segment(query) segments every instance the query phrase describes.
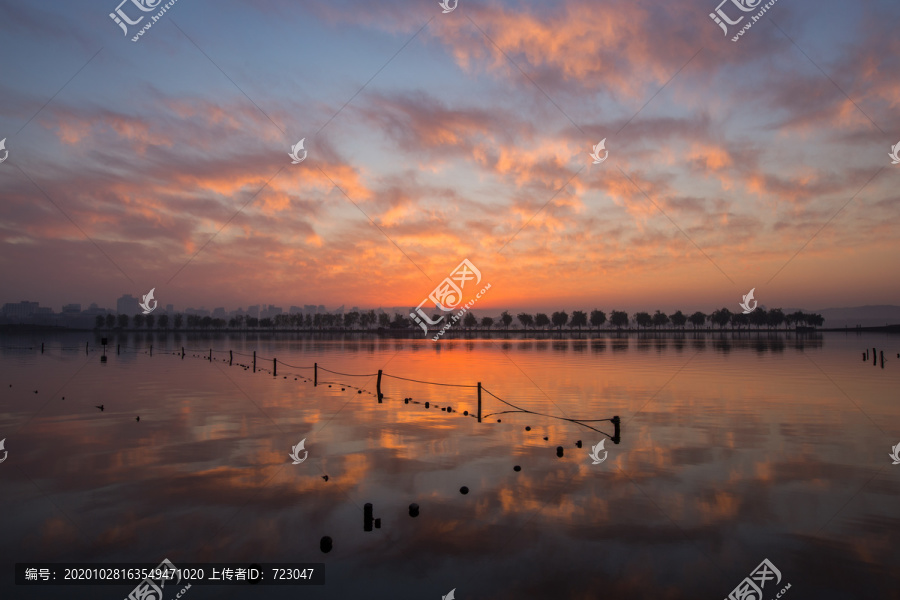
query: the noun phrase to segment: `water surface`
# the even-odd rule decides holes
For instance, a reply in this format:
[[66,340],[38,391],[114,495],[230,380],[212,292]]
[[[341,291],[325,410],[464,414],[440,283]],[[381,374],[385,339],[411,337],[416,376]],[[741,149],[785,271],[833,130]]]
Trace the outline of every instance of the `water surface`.
[[[766,557],[792,586],[784,598],[900,598],[900,465],[892,466],[887,454],[900,440],[900,345],[897,338],[879,334],[589,335],[574,339],[391,340],[366,337],[111,335],[106,364],[94,333],[0,337],[0,434],[10,455],[0,467],[1,596],[13,598],[125,598],[131,587],[28,588],[12,586],[12,563],[28,561],[137,562],[325,562],[327,585],[318,588],[265,587],[265,598],[439,598],[454,588],[458,599],[723,598]],[[575,423],[533,414],[493,414],[510,409],[489,394],[528,410],[558,417],[592,419],[621,418],[621,443]],[[191,587],[188,599],[258,597],[257,589],[209,585]],[[477,388],[424,385],[395,377],[483,388],[483,423],[462,412],[477,413]],[[605,437],[608,460],[593,466],[587,452]],[[308,460],[294,466],[287,454],[304,437]],[[364,531],[364,503],[370,503],[382,527]],[[862,361],[862,352],[885,349],[885,367]],[[377,370],[383,370],[383,404],[374,396]],[[323,555],[318,542],[326,535],[334,539],[334,550]],[[312,363],[346,375],[320,372],[314,387]],[[418,517],[408,515],[411,502],[421,506]],[[611,436],[611,423],[592,423]],[[769,584],[765,599],[779,591]]]

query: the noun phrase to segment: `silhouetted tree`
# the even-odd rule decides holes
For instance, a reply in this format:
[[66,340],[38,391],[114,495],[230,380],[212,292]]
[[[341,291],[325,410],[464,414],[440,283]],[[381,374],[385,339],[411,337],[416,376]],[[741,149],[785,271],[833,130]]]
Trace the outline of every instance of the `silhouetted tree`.
[[554,312],[551,318],[554,326],[558,326],[557,327],[560,331],[562,326],[566,325],[569,319],[568,314],[563,311]]
[[534,324],[534,319],[532,315],[525,313],[521,313],[517,315],[517,318],[525,330],[527,330],[527,327]]
[[572,318],[571,317],[570,327],[576,327],[580,330],[582,326],[586,326],[588,322],[586,313],[582,311],[573,311]]
[[669,318],[674,326],[679,328],[684,329],[685,325],[687,321],[687,317],[682,313],[683,312],[679,310],[673,314],[669,316]]
[[408,323],[408,319],[404,318],[400,313],[393,313],[393,318],[390,327],[395,329],[402,328],[406,328],[405,322]]
[[652,321],[655,328],[662,327],[669,323],[669,318],[666,314],[661,312],[662,311],[657,310],[653,316]]
[[490,317],[483,317],[481,321],[481,324],[482,328],[489,329],[493,326],[494,322],[494,320]]
[[607,317],[604,312],[597,309],[594,309],[590,314],[590,321],[591,325],[599,329],[606,321]]
[[820,314],[816,313],[817,314],[810,315],[809,323],[810,322],[814,328],[822,326],[824,323],[824,317]]
[[767,325],[768,321],[768,317],[767,312],[761,309],[758,309],[751,312],[748,316],[751,324],[756,326],[758,331],[762,326]]
[[157,326],[162,329],[167,331],[169,318],[168,314],[161,314],[157,321]]
[[690,316],[688,320],[689,320],[695,329],[702,326],[706,323],[707,319],[707,315],[701,311],[697,311]]
[[467,329],[477,326],[478,322],[476,316],[471,312],[467,312],[463,320],[463,326]]
[[259,327],[260,322],[258,318],[249,316],[246,319],[246,323],[248,328],[255,328]]
[[627,312],[623,311],[617,311],[613,310],[610,315],[610,323],[618,329],[620,329],[623,327],[627,327],[629,323],[629,318]]
[[[313,315],[308,313],[304,316],[304,327],[308,330],[313,330]],[[371,325],[375,323],[374,318],[371,322]]]
[[112,329],[115,325],[116,321],[116,317],[112,313],[108,313],[105,317],[105,324],[107,329]]
[[221,329],[222,328],[226,325],[226,321],[222,318],[216,318],[212,319],[212,324],[213,328],[217,329]]
[[378,320],[379,326],[384,327],[390,327],[390,316],[386,313],[383,312],[378,315]]
[[152,329],[155,323],[155,316],[152,314],[148,314],[145,318],[146,327],[149,329]]
[[183,316],[181,313],[177,313],[174,317],[174,329],[179,329],[182,327],[183,323]]
[[509,327],[513,320],[513,318],[507,311],[503,311],[505,312],[501,313],[500,319],[507,331]]
[[135,329],[139,329],[142,328],[146,317],[142,314],[137,314],[132,317],[132,322]]
[[104,325],[106,321],[103,315],[97,315],[95,318],[95,328],[98,329],[103,328]]
[[[209,316],[204,316],[201,320],[200,324],[203,329],[209,329],[212,324],[212,318]],[[264,327],[274,327],[271,319],[267,318],[267,319],[262,320],[268,322],[268,325],[261,323]]]
[[[274,323],[272,319],[268,317],[259,320],[259,326],[262,328],[269,328],[274,329]],[[210,317],[203,317],[203,325],[206,329],[209,325],[205,320]],[[210,322],[211,325],[211,319]]]
[[344,325],[348,328],[352,329],[356,327],[360,320],[360,313],[353,311],[345,315],[344,321]]
[[767,324],[772,328],[776,329],[785,322],[785,316],[783,312],[780,308],[773,308],[768,311],[767,316]]
[[645,312],[636,312],[633,317],[635,322],[639,327],[646,328],[652,325],[653,321],[652,317],[649,313]]
[[732,312],[728,309],[724,307],[715,311],[709,317],[712,322],[719,325],[720,329],[725,327],[730,322]]
[[549,318],[546,314],[542,313],[537,313],[535,316],[535,325],[543,329],[547,327],[551,322]]
[[128,328],[129,318],[127,314],[118,314],[117,317],[117,327],[124,329]]
[[731,322],[732,326],[738,329],[742,329],[740,327],[749,325],[749,318],[747,314],[741,313],[735,313],[731,315]]

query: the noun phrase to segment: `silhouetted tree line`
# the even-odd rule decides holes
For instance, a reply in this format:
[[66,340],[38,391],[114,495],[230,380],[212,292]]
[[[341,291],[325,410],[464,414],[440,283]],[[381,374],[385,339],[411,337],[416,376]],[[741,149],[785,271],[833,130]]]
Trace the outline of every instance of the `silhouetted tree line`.
[[[519,313],[516,317],[523,330],[556,328],[599,329],[607,325],[618,330],[633,324],[644,330],[651,328],[655,330],[669,326],[683,330],[689,322],[694,330],[710,324],[722,329],[728,327],[739,330],[752,327],[778,329],[783,325],[787,328],[794,326],[820,327],[825,321],[820,314],[798,311],[788,314],[777,308],[766,310],[758,309],[748,314],[731,312],[728,308],[721,308],[707,315],[699,310],[688,317],[679,310],[669,316],[658,310],[652,315],[646,312],[636,312],[631,317],[624,311],[611,311],[608,318],[605,312],[596,309],[588,313],[574,310],[571,315],[562,311],[554,312],[549,316],[544,313]],[[370,310],[343,314],[284,314],[262,319],[246,316],[236,316],[228,320],[206,316],[188,315],[175,314],[172,320],[172,329],[243,329],[296,330],[371,329],[376,327],[386,329],[405,329],[416,328],[410,319],[398,313],[391,315]],[[97,316],[95,322],[96,329],[129,328],[129,320],[134,328],[169,330],[169,316],[163,313],[156,318],[152,313],[148,315],[138,314],[130,318],[126,314]],[[496,319],[483,316],[480,321],[472,312],[466,313],[461,326],[466,329],[501,327],[508,330],[514,319],[507,310]]]

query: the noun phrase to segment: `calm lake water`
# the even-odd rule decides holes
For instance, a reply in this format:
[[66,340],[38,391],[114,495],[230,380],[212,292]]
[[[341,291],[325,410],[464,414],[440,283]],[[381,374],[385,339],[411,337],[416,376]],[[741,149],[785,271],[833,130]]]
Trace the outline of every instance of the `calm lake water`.
[[[9,457],[0,466],[0,598],[124,599],[134,586],[34,587],[12,585],[14,562],[130,562],[324,562],[327,585],[298,588],[193,585],[183,598],[439,599],[455,588],[456,599],[723,599],[766,558],[780,570],[782,581],[766,583],[763,598],[769,600],[790,583],[783,599],[900,598],[900,468],[887,456],[900,439],[900,337],[876,334],[706,334],[662,337],[606,334],[573,339],[392,340],[354,337],[111,335],[105,364],[94,333],[0,336],[0,435]],[[510,410],[487,392],[529,411],[566,418],[621,419],[620,443],[578,424],[541,415],[509,413],[476,420],[477,389],[419,384],[396,377],[470,386],[482,381],[484,414]],[[295,466],[287,455],[304,437],[308,459]],[[371,503],[381,528],[364,531],[364,504]],[[608,459],[596,466],[587,454],[604,438]],[[310,380],[313,364],[355,377],[319,371],[317,387]],[[384,370],[381,405],[374,394],[378,369]],[[872,346],[885,353],[885,366],[871,364]],[[330,553],[319,550],[322,536],[334,539]],[[256,374],[246,367],[254,350],[259,354]],[[591,424],[611,436],[609,421]],[[273,378],[271,358],[280,360]]]

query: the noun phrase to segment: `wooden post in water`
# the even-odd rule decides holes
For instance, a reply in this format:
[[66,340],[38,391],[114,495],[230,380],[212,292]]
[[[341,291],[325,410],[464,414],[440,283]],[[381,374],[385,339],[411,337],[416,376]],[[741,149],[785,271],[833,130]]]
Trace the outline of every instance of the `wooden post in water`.
[[884,352],[882,351],[880,351],[880,355],[881,367],[884,368]]
[[182,360],[185,356],[185,350],[183,346],[182,345],[182,350],[181,354]]
[[152,353],[153,347],[151,344],[150,346],[149,354],[152,358]]
[[612,441],[617,445],[620,441],[620,416],[614,416],[611,420],[614,425],[614,435]]
[[477,399],[478,403],[477,410],[477,419],[480,424],[482,421],[482,387],[481,382],[477,382]]
[[273,358],[273,377],[276,376],[277,376],[277,358]]
[[211,363],[212,357],[212,349],[210,349],[209,354],[209,360]]
[[231,350],[229,350],[229,366],[232,366],[233,360],[233,351]]
[[382,370],[380,368],[377,376],[377,380],[376,389],[377,393],[378,403],[382,403],[383,395],[381,391]]
[[121,354],[120,353],[120,344],[117,343],[117,355]]
[[88,354],[88,342],[86,342],[85,351],[86,349],[86,354]]
[[44,343],[42,343],[41,346],[41,352],[43,355],[44,351]]
[[253,371],[255,374],[256,370],[256,352],[254,349],[253,354]]
[[317,363],[318,362],[314,363],[314,387],[317,386]]
[[873,366],[876,365],[877,365],[877,357],[876,348],[873,347]]

